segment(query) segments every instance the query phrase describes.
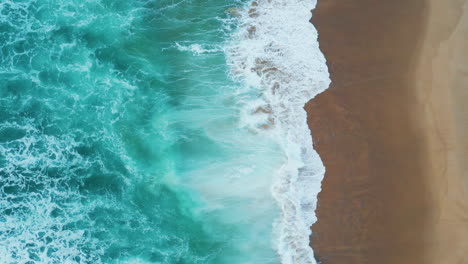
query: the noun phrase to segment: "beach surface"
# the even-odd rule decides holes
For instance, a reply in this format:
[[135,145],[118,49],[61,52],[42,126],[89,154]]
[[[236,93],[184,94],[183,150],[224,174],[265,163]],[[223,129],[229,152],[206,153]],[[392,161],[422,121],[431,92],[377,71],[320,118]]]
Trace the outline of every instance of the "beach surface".
[[464,0],[437,1],[433,0],[398,0],[392,1],[358,0],[354,1],[320,0],[311,22],[318,28],[320,47],[327,59],[332,81],[330,88],[307,104],[308,120],[314,139],[314,147],[319,153],[327,170],[319,198],[317,213],[318,221],[312,228],[311,244],[318,260],[324,263],[404,263],[467,263],[468,242],[468,140],[464,136],[468,127],[468,69],[467,65],[468,29],[467,6]]

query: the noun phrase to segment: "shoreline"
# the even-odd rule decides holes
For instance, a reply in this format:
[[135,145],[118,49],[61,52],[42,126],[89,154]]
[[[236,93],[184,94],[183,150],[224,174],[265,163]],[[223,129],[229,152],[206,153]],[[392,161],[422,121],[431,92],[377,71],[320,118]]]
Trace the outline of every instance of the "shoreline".
[[254,117],[244,124],[254,131],[267,132],[277,145],[282,158],[279,169],[273,175],[273,183],[271,187],[271,194],[279,209],[277,218],[273,221],[272,232],[274,247],[282,263],[315,263],[313,251],[309,245],[310,227],[316,220],[315,211],[317,199],[325,169],[317,153],[312,147],[312,140],[307,122],[307,114],[303,107],[309,100],[328,88],[330,81],[325,59],[319,48],[316,29],[309,22],[311,9],[315,8],[315,1],[255,0],[235,12],[239,14],[239,30],[232,35],[232,43],[228,46],[226,56],[234,76],[246,84],[246,88],[255,88],[260,97],[246,105],[247,113]]
[[389,263],[415,264],[424,263],[464,263],[468,261],[463,255],[468,249],[468,187],[467,176],[468,142],[463,137],[468,128],[468,112],[463,99],[467,99],[468,67],[462,58],[467,58],[468,26],[466,1],[411,0],[382,1],[360,0],[350,3],[337,0],[321,0],[314,11],[312,21],[319,33],[319,42],[328,64],[332,81],[330,88],[307,104],[308,122],[314,138],[314,146],[324,163],[326,170],[316,212],[318,220],[312,227],[311,245],[321,263]]

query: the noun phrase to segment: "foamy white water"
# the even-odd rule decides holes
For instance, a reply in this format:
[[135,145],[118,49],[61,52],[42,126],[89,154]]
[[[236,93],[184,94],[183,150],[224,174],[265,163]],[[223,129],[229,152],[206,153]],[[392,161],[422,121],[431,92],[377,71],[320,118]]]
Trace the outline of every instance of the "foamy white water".
[[274,137],[281,146],[287,158],[275,177],[272,192],[281,210],[280,218],[276,219],[274,226],[275,238],[274,244],[283,264],[316,263],[312,249],[309,245],[310,227],[316,220],[315,212],[317,201],[317,196],[321,189],[321,182],[324,176],[325,169],[317,152],[313,149],[312,139],[307,123],[307,114],[303,107],[311,99],[328,88],[330,81],[325,59],[319,48],[317,31],[309,21],[311,17],[311,10],[315,8],[316,0],[260,0],[251,2],[241,10],[237,10],[241,24],[226,51],[228,62],[232,68],[233,77],[244,82],[246,90],[256,89],[262,95],[260,99],[250,103],[250,107],[245,110],[243,124],[253,130]]

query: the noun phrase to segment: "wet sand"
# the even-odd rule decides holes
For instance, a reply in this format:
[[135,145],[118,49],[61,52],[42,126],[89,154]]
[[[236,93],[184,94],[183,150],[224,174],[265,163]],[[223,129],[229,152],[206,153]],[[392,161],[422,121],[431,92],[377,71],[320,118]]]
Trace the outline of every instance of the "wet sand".
[[327,59],[332,81],[330,89],[314,99],[305,107],[309,114],[308,122],[314,136],[314,147],[319,153],[327,169],[317,211],[318,221],[312,228],[311,242],[318,260],[325,264],[357,264],[374,263],[385,264],[468,263],[466,258],[468,233],[468,172],[468,141],[465,137],[468,126],[468,94],[467,19],[462,14],[464,1],[410,0],[356,0],[352,1],[334,0],[320,0],[312,20],[319,32],[320,46]]

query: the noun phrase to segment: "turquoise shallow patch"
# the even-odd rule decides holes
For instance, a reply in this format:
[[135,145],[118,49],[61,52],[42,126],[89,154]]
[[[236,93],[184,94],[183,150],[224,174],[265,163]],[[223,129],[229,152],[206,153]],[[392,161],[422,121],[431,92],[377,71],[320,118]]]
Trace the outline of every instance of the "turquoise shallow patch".
[[135,0],[24,0],[0,2],[0,263],[7,263],[240,263],[278,263],[271,241],[272,224],[277,211],[269,191],[272,175],[283,157],[274,143],[238,126],[242,100],[256,97],[254,93],[238,93],[238,84],[230,79],[222,48],[235,24],[225,11],[244,3],[224,0],[192,1],[166,0],[143,1]]

